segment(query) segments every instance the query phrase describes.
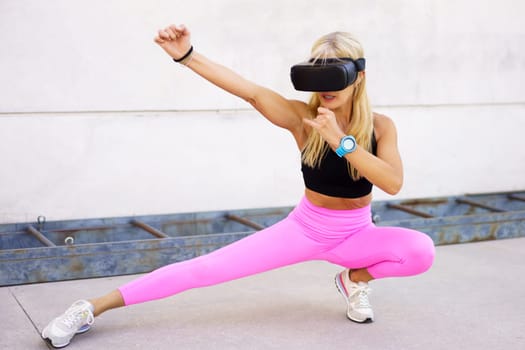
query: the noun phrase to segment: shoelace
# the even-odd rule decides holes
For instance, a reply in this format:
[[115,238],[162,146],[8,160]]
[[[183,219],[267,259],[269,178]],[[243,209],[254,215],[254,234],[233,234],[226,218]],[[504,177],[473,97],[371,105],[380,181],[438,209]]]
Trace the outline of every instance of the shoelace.
[[357,284],[356,286],[352,288],[353,290],[351,294],[352,297],[356,295],[357,295],[357,302],[358,300],[357,306],[360,308],[370,308],[371,306],[370,302],[369,301],[368,296],[371,292],[371,288],[366,284]]
[[[89,325],[94,324],[94,317],[90,310],[86,309],[85,304],[77,304],[79,305],[74,305],[68,309],[64,315],[64,317],[61,322],[71,329],[76,328],[84,324],[82,319],[86,318],[85,322]],[[87,317],[85,316],[87,312]]]

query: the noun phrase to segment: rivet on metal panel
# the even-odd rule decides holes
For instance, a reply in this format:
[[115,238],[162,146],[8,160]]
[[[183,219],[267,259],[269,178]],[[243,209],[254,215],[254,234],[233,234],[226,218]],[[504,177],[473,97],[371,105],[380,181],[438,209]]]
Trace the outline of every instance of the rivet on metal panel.
[[69,236],[64,239],[64,243],[69,246],[72,246],[74,243],[74,238],[70,236]]
[[38,230],[43,230],[46,222],[46,217],[42,215],[41,215],[37,217]]

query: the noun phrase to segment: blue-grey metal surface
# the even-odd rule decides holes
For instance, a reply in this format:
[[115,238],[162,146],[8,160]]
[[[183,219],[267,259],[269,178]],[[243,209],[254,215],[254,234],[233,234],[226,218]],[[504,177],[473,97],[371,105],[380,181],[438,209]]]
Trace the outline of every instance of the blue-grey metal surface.
[[[272,225],[286,216],[291,211],[291,207],[272,208],[127,217],[45,222],[45,217],[40,217],[33,223],[0,224],[0,285],[9,285],[130,274],[147,272],[164,265],[198,256],[214,250],[248,235],[259,229]],[[521,192],[469,195],[454,197],[415,199],[411,200],[374,202],[372,206],[374,222],[382,226],[399,226],[416,229],[429,235],[437,245],[525,236],[525,191]]]

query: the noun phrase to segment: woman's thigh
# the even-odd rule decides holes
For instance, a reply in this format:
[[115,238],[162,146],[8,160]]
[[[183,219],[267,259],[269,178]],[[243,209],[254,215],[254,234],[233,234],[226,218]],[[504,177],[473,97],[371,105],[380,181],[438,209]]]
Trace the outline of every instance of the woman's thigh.
[[418,231],[400,227],[382,227],[371,224],[366,228],[352,235],[333,249],[323,254],[322,258],[331,262],[351,269],[366,268],[371,275],[375,278],[416,275],[429,269],[434,259],[435,249],[432,239],[427,235]]

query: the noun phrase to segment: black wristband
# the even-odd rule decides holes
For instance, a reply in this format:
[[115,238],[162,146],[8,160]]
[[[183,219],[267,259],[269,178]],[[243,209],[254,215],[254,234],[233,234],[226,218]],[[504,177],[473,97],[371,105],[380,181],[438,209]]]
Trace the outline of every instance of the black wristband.
[[180,58],[178,59],[173,58],[173,62],[174,61],[178,63],[183,61],[190,56],[193,51],[193,46],[191,46],[187,53]]

